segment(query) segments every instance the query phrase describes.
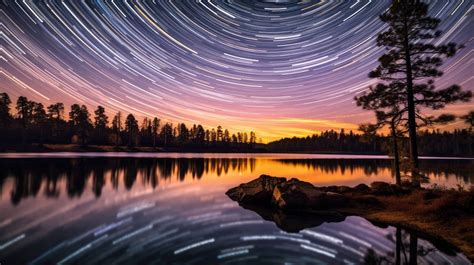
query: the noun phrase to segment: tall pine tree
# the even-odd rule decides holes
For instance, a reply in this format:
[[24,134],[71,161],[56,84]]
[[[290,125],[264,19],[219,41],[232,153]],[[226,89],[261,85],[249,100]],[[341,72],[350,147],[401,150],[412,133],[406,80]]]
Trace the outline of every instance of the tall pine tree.
[[[375,103],[380,103],[380,108],[392,108],[387,102],[397,102],[400,106],[400,111],[405,112],[410,140],[410,152],[413,176],[418,170],[417,120],[426,120],[419,110],[423,108],[436,109],[444,108],[446,104],[462,101],[467,101],[473,96],[470,91],[465,92],[457,85],[453,85],[447,88],[436,90],[434,84],[434,78],[442,76],[443,72],[438,69],[442,64],[445,58],[454,56],[462,46],[454,43],[439,45],[433,44],[434,39],[442,35],[437,28],[441,20],[428,16],[428,4],[417,0],[394,0],[388,11],[381,15],[379,19],[388,24],[388,29],[378,35],[377,45],[385,47],[386,51],[379,59],[380,65],[368,75],[372,78],[377,78],[383,81],[365,95],[370,96]],[[390,99],[384,104],[385,99]]]

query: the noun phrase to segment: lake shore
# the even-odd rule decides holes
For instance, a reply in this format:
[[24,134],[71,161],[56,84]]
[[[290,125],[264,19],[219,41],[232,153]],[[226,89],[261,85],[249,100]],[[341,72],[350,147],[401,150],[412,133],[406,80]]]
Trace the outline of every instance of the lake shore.
[[[265,149],[263,144],[255,148],[216,147],[211,146],[201,147],[156,147],[138,146],[132,147],[121,145],[122,146],[102,145],[86,145],[86,146],[75,144],[29,144],[27,145],[0,145],[0,153],[59,153],[63,152],[80,153],[92,152],[97,153],[111,153],[115,152],[132,153],[240,153],[285,154],[334,155],[350,155],[373,156],[386,156],[386,153],[368,152],[342,152],[338,151],[330,152],[325,151],[305,152],[295,152],[291,151],[285,152],[281,151],[281,152]],[[468,159],[474,158],[470,156],[451,157],[435,156],[423,156],[422,154],[421,159],[428,158],[442,158],[451,159],[455,158]]]
[[339,186],[315,187],[308,183],[293,179],[289,180],[262,175],[260,178],[231,189],[226,193],[230,198],[238,202],[245,208],[251,209],[272,220],[284,230],[286,225],[284,219],[293,214],[291,225],[288,230],[298,230],[305,228],[305,224],[309,224],[308,228],[315,225],[308,219],[315,218],[320,222],[329,216],[328,222],[334,222],[334,218],[349,216],[353,215],[362,217],[372,222],[404,228],[437,240],[446,242],[457,248],[474,262],[474,229],[472,225],[474,221],[474,190],[434,189],[417,188],[406,185],[401,187],[383,182],[374,182],[370,187],[361,183],[355,187]]

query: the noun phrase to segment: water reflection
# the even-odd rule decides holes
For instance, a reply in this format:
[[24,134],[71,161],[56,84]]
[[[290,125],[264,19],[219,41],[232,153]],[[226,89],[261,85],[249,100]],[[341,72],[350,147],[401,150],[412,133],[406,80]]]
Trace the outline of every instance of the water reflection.
[[[439,250],[450,256],[455,256],[459,249],[440,239],[430,238],[430,244],[423,240],[421,244],[418,244],[419,238],[427,237],[417,232],[396,227],[394,233],[386,234],[386,238],[395,247],[386,253],[382,254],[372,248],[372,245],[362,238],[356,238],[345,233],[341,234],[345,237],[367,246],[366,252],[363,256],[363,264],[417,264],[418,260],[424,260],[430,253]],[[311,231],[320,226],[329,223],[338,223],[346,221],[347,218],[352,219],[356,217],[347,217],[335,212],[322,211],[309,213],[299,212],[284,212],[279,209],[250,205],[239,205],[256,213],[264,219],[275,223],[278,228],[289,233],[298,233],[311,235],[329,241],[339,243],[339,239]],[[390,227],[381,223],[370,223],[373,225],[385,229]],[[306,248],[311,249],[311,247]]]
[[[8,264],[146,264],[151,261],[161,264],[284,264],[360,264],[383,260],[387,264],[393,264],[399,254],[402,265],[410,255],[410,232],[400,230],[400,240],[397,241],[397,229],[393,227],[380,228],[359,217],[340,219],[292,218],[277,216],[277,226],[273,219],[264,218],[254,211],[243,209],[225,195],[225,190],[263,174],[297,177],[317,185],[337,184],[352,185],[380,180],[393,181],[389,160],[334,159],[294,160],[266,158],[130,158],[81,157],[77,158],[23,159],[0,159],[0,263]],[[434,161],[429,167],[432,181],[453,186],[457,183],[472,183],[472,161],[463,161],[449,162]],[[416,251],[420,263],[439,264],[449,261],[453,264],[470,264],[465,256],[450,252],[420,237],[417,241]]]
[[[96,197],[100,197],[104,187],[108,182],[115,191],[121,186],[130,191],[137,181],[142,185],[157,188],[161,182],[182,182],[187,179],[198,180],[206,176],[210,181],[216,177],[227,176],[240,179],[264,173],[272,175],[297,177],[317,185],[334,184],[354,185],[360,183],[369,183],[376,180],[392,181],[391,161],[386,159],[288,159],[224,158],[118,158],[94,157],[96,158],[48,159],[0,159],[0,195],[4,193],[5,186],[10,186],[10,202],[16,205],[23,199],[31,196],[36,197],[41,191],[46,197],[56,198],[62,193],[61,188],[70,198],[82,196],[90,182],[90,188]],[[472,183],[474,176],[474,162],[470,160],[423,160],[421,166],[424,173],[430,177],[431,182],[449,186],[463,185],[468,186]],[[12,183],[8,185],[4,184],[8,179]]]

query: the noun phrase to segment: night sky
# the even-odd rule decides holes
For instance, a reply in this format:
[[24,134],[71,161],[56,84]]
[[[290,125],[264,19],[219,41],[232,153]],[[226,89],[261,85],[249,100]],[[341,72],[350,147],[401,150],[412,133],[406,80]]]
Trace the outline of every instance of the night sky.
[[[362,110],[355,105],[353,97],[377,81],[367,78],[368,72],[377,65],[377,59],[383,50],[375,45],[376,35],[386,27],[377,17],[388,8],[390,1],[216,1],[95,1],[13,1],[4,0],[1,4],[0,91],[9,93],[14,102],[20,94],[47,105],[60,101],[66,104],[66,112],[72,103],[86,104],[91,112],[99,105],[103,105],[111,116],[118,111],[135,114],[139,118],[156,116],[165,121],[203,124],[206,128],[221,125],[231,131],[254,130],[265,141],[292,135],[301,136],[328,129],[356,129],[359,123],[372,121],[374,116],[372,112]],[[456,1],[430,1],[430,14],[442,20],[441,27],[443,34],[435,43],[456,42],[465,44],[465,48],[443,65],[445,75],[436,81],[437,87],[442,88],[455,83],[474,91],[473,70],[473,0]],[[446,111],[456,114],[462,114],[473,108],[473,102],[450,106]],[[456,122],[450,128],[462,125]]]

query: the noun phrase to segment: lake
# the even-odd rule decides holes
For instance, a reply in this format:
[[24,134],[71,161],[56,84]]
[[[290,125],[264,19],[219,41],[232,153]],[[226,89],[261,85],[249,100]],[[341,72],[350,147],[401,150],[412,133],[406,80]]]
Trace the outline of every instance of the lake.
[[[266,264],[284,263],[305,264],[360,264],[374,259],[394,264],[397,242],[403,251],[401,255],[402,262],[408,259],[409,240],[413,233],[399,228],[377,226],[360,217],[347,217],[343,222],[323,222],[319,226],[306,228],[296,233],[290,233],[279,228],[275,223],[262,219],[259,214],[241,207],[226,196],[225,192],[230,188],[264,174],[287,177],[295,177],[312,183],[317,186],[369,184],[374,181],[394,182],[390,160],[383,156],[282,154],[246,154],[112,153],[50,153],[46,154],[0,154],[0,264],[109,264],[113,262],[119,264],[247,264],[251,263]],[[456,188],[460,186],[468,188],[474,183],[474,160],[457,158],[452,159],[433,158],[421,160],[421,168],[428,181],[422,185],[438,185]],[[463,254],[459,253],[451,246],[427,240],[420,236],[418,240],[418,261],[423,264],[471,264]],[[396,239],[397,229],[401,236]]]

